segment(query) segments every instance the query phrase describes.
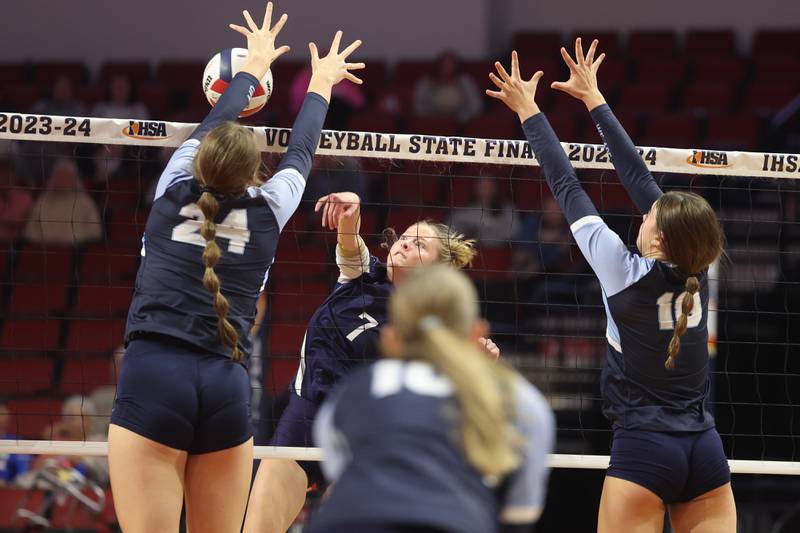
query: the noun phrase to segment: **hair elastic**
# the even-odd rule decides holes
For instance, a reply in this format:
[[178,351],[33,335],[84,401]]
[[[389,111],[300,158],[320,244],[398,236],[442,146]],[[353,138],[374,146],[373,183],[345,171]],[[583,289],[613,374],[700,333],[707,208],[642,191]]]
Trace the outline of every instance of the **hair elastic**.
[[440,318],[436,316],[432,315],[424,315],[419,321],[419,326],[421,330],[425,331],[429,331],[436,328],[441,327],[443,324]]

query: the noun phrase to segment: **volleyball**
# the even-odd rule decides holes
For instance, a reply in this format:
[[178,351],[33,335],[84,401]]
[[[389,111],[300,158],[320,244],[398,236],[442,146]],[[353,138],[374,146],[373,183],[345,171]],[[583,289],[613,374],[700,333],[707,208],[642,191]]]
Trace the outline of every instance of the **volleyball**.
[[[205,67],[202,83],[204,93],[209,103],[214,106],[233,78],[241,69],[247,60],[248,54],[247,50],[243,48],[232,48],[223,50],[212,57]],[[271,96],[273,84],[272,72],[268,70],[266,74],[260,81],[248,104],[238,117],[252,116],[263,108]]]

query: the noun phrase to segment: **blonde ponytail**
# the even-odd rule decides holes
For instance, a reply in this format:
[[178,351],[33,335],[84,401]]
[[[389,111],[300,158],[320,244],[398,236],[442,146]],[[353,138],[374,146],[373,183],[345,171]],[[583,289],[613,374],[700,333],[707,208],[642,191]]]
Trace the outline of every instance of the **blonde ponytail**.
[[204,190],[197,203],[205,217],[200,230],[201,236],[206,240],[206,246],[202,256],[205,267],[203,282],[204,287],[213,295],[214,301],[213,305],[218,318],[218,337],[222,343],[232,348],[232,360],[238,362],[242,360],[242,354],[238,346],[238,334],[235,328],[227,319],[229,304],[227,300],[222,294],[220,288],[220,281],[214,269],[221,255],[221,251],[215,240],[216,234],[216,225],[213,221],[219,210],[219,203],[216,197],[208,190]]
[[451,381],[461,414],[461,433],[464,452],[471,465],[485,476],[501,476],[515,469],[521,461],[517,447],[519,437],[512,425],[515,388],[519,377],[515,372],[501,363],[493,362],[473,344],[464,340],[468,338],[478,318],[477,295],[474,287],[465,275],[447,266],[440,264],[419,269],[400,285],[390,301],[389,319],[402,341],[405,350],[403,357],[428,362]]
[[427,361],[452,382],[461,413],[461,432],[465,454],[471,465],[484,475],[500,477],[516,468],[520,462],[519,454],[512,445],[514,441],[509,412],[513,405],[514,375],[504,365],[490,361],[486,355],[445,327],[440,326],[423,331],[418,358]]
[[666,369],[674,369],[675,364],[674,360],[680,350],[680,337],[686,332],[688,321],[688,317],[693,310],[694,304],[694,296],[699,288],[699,282],[696,276],[689,276],[685,283],[685,291],[681,304],[681,314],[678,320],[668,347],[668,357],[664,364]]

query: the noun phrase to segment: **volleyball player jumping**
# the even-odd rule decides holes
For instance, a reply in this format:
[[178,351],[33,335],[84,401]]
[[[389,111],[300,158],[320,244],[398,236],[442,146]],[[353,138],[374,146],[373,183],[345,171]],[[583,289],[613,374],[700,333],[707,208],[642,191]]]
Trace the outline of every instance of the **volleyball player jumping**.
[[[315,209],[322,212],[322,227],[337,230],[336,260],[340,273],[336,286],[328,297],[312,315],[302,344],[300,368],[290,393],[290,401],[279,422],[271,444],[279,446],[312,446],[312,424],[319,407],[336,384],[358,366],[376,359],[379,354],[378,341],[379,331],[385,322],[389,297],[393,290],[409,273],[420,266],[440,262],[460,269],[470,264],[475,253],[474,243],[442,224],[423,222],[412,224],[398,239],[388,230],[390,246],[385,264],[372,256],[360,234],[360,198],[352,192],[341,192],[320,197]],[[298,463],[292,460],[270,459],[261,461],[251,494],[245,524],[245,533],[284,533],[302,508],[309,482],[321,484],[324,480],[316,462]],[[489,339],[482,338],[478,341],[493,360],[499,356],[499,348]]]
[[399,285],[388,306],[389,322],[380,330],[381,344],[386,359],[352,373],[321,408],[314,429],[316,443],[323,448],[325,474],[334,484],[310,524],[310,533],[493,533],[503,524],[502,531],[530,531],[529,525],[537,520],[544,503],[547,484],[546,456],[552,449],[554,437],[553,413],[540,393],[507,365],[489,360],[479,347],[479,338],[486,335],[487,323],[479,318],[477,291],[465,274],[442,265],[424,266]]
[[310,44],[313,72],[306,99],[295,123],[287,151],[274,176],[263,184],[257,175],[262,161],[253,132],[233,123],[274,60],[287,51],[288,46],[275,47],[275,39],[288,18],[284,15],[271,27],[272,4],[268,2],[263,25],[259,28],[245,10],[246,28],[231,24],[231,28],[247,37],[248,60],[206,118],[173,155],[158,182],[154,202],[146,226],[144,246],[126,329],[127,348],[109,433],[109,462],[116,512],[125,533],[177,532],[184,500],[189,532],[239,532],[244,515],[253,462],[247,371],[242,362],[251,349],[247,333],[254,317],[256,302],[274,258],[280,232],[300,202],[334,85],[345,78],[361,83],[350,71],[364,66],[345,61],[360,44],[358,40],[339,53],[341,32],[337,32],[328,55],[319,59],[315,44]]
[[570,224],[574,238],[600,281],[607,317],[608,356],[601,380],[604,413],[613,424],[613,445],[599,509],[598,532],[662,532],[665,505],[676,532],[735,532],[737,515],[731,489],[729,467],[709,408],[708,303],[708,266],[723,253],[724,236],[715,212],[702,197],[686,192],[662,192],[597,87],[596,75],[605,55],[594,58],[598,41],[593,42],[585,57],[579,38],[575,46],[575,60],[562,48],[561,53],[570,70],[570,80],[551,85],[585,102],[612,156],[620,179],[643,216],[636,244],[641,255],[630,252],[618,236],[605,224],[582,187],[552,128],[534,100],[541,70],[529,80],[521,79],[516,51],[512,55],[510,75],[499,62],[490,77],[500,90],[486,93],[504,102],[518,116],[547,181]]

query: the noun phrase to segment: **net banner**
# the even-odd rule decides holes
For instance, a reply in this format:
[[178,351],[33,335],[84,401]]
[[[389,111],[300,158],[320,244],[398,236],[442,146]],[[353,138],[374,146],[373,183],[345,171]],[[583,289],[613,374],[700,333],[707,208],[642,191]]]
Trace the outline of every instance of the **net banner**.
[[[321,155],[389,159],[419,160],[454,163],[502,164],[539,166],[527,142],[519,140],[482,139],[416,134],[379,133],[326,130],[322,133],[317,153]],[[197,124],[156,121],[0,113],[0,139],[60,142],[73,142],[168,147],[177,147],[187,139]],[[789,154],[648,147],[640,147],[639,151],[651,171],[703,175],[748,176],[770,178],[800,178],[800,154]],[[563,148],[575,168],[613,169],[611,158],[605,145],[562,142]],[[260,147],[264,152],[279,153],[286,151],[291,129],[253,127],[259,138]]]

